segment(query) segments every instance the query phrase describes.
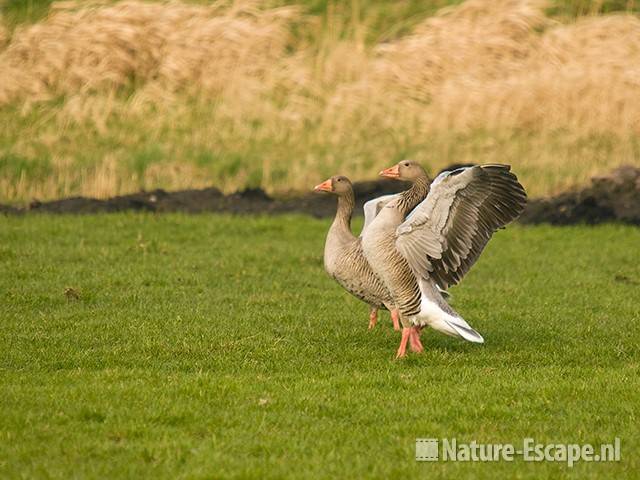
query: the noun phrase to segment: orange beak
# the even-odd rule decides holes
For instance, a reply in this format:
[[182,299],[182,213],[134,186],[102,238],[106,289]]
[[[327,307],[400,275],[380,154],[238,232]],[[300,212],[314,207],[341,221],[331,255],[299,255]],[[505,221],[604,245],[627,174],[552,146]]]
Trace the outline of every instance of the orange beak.
[[323,182],[315,186],[314,189],[315,192],[319,192],[323,191],[327,192],[331,192],[333,188],[331,179],[328,179]]
[[399,178],[400,176],[399,169],[399,165],[397,164],[393,166],[385,169],[380,172],[379,175],[383,177],[392,178]]

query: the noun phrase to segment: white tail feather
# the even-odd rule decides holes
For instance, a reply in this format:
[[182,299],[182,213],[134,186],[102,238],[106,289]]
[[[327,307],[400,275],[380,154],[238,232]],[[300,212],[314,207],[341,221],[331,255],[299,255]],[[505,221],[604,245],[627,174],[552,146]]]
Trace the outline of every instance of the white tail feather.
[[468,341],[475,343],[484,343],[483,337],[476,331],[462,318],[449,315],[444,321],[459,334],[459,336],[463,338]]
[[428,325],[434,329],[451,336],[459,337],[474,343],[484,343],[483,337],[468,324],[463,318],[446,312],[424,294],[425,289],[430,288],[421,281],[420,286],[422,292],[421,301],[421,312],[411,321],[418,325]]

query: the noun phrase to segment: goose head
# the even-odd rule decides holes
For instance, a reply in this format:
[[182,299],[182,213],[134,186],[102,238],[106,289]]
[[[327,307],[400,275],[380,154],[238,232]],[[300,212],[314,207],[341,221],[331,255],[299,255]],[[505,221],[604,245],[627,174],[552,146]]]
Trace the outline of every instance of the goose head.
[[410,160],[403,160],[393,166],[385,169],[380,172],[379,175],[388,178],[412,182],[414,182],[419,178],[427,176],[425,171],[417,162]]
[[352,190],[352,185],[350,181],[346,176],[336,175],[315,186],[314,189],[315,192],[326,192],[334,194],[339,196],[346,194]]

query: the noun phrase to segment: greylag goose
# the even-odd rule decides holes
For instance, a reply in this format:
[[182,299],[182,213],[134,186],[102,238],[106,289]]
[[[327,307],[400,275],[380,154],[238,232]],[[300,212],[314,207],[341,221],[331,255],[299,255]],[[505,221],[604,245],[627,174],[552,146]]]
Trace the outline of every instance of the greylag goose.
[[364,256],[390,292],[394,303],[398,309],[403,328],[401,341],[396,357],[405,357],[408,341],[412,351],[419,352],[423,350],[420,340],[421,329],[427,325],[448,335],[460,337],[470,342],[483,343],[484,339],[456,312],[446,302],[436,286],[446,288],[457,284],[475,262],[494,232],[519,216],[526,202],[525,190],[507,165],[480,165],[443,172],[431,183],[423,168],[413,161],[403,161],[379,173],[383,176],[410,181],[413,185],[397,197],[388,202],[363,233],[362,244]]
[[[390,310],[395,330],[400,330],[398,314],[393,304],[390,293],[372,269],[362,254],[361,237],[355,237],[351,230],[351,220],[355,204],[353,188],[349,178],[342,176],[334,176],[315,187],[314,192],[326,192],[336,195],[338,199],[336,215],[326,237],[324,253],[324,265],[326,272],[340,284],[344,289],[370,306],[369,329],[373,328],[377,321],[378,309],[384,308]],[[390,199],[381,197],[369,202],[365,207],[365,222],[371,223],[371,219],[379,210],[378,206],[383,204]]]

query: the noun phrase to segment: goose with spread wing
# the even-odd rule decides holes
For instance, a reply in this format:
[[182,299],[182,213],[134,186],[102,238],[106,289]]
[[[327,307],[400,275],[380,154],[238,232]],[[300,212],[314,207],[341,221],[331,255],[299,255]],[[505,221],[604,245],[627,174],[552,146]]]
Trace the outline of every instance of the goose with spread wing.
[[[369,330],[375,326],[379,309],[386,309],[390,311],[395,330],[400,330],[398,315],[389,292],[380,279],[373,271],[362,253],[361,238],[354,235],[351,230],[351,220],[355,205],[355,199],[352,184],[348,178],[343,176],[333,176],[315,187],[314,191],[331,193],[338,197],[336,215],[327,235],[324,252],[324,265],[326,272],[340,284],[347,291],[361,300],[370,305],[370,311]],[[362,231],[367,227],[383,205],[394,196],[390,195],[373,200],[365,204],[365,226]]]
[[408,342],[411,350],[418,352],[423,350],[420,340],[421,329],[427,325],[448,335],[460,337],[471,342],[483,343],[483,337],[446,303],[437,286],[445,288],[457,284],[476,261],[494,232],[519,216],[526,203],[526,193],[508,165],[479,165],[443,172],[432,183],[420,164],[405,160],[381,172],[381,176],[409,181],[413,184],[410,188],[386,204],[363,233],[362,244],[364,256],[387,288],[399,312],[403,330],[397,357],[405,356]]

